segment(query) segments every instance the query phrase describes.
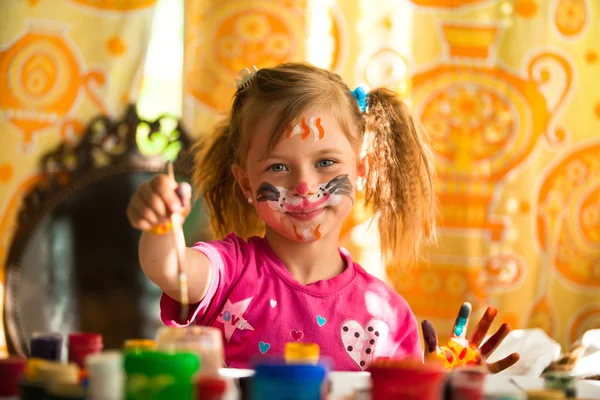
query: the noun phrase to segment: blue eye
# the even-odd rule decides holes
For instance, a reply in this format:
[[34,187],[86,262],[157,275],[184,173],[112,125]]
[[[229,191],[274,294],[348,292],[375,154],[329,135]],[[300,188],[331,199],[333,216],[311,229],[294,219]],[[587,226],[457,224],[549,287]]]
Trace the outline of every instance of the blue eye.
[[273,172],[283,172],[288,170],[286,166],[282,164],[274,164],[270,166],[267,169]]
[[323,160],[321,160],[317,162],[316,166],[319,168],[325,168],[333,165],[335,162],[331,160],[327,159]]

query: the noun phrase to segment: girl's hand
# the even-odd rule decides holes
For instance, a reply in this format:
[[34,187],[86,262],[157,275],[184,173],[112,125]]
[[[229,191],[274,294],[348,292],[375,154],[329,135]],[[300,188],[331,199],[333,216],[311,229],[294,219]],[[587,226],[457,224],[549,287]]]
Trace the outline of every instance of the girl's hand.
[[432,324],[425,319],[422,323],[423,336],[425,343],[425,359],[435,358],[441,360],[447,369],[463,365],[486,365],[489,372],[494,374],[504,370],[515,364],[520,358],[519,353],[513,353],[501,360],[491,363],[486,363],[489,356],[494,352],[511,330],[510,326],[505,323],[482,345],[481,344],[496,317],[498,310],[494,307],[488,307],[483,316],[476,326],[474,331],[469,340],[466,339],[466,329],[471,311],[471,303],[463,303],[454,325],[451,338],[446,346],[438,346],[438,340],[436,332]]
[[172,213],[180,213],[184,218],[189,213],[191,197],[191,189],[190,185],[184,182],[179,184],[164,174],[158,174],[152,180],[141,185],[131,198],[127,210],[127,216],[132,226],[143,231],[155,230],[162,225],[168,223]]

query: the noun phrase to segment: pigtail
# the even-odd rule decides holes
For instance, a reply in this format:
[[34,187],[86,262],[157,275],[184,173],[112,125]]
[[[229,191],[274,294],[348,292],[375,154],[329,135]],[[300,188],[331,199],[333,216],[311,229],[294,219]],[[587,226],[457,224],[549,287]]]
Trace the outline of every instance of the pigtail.
[[260,234],[262,225],[254,208],[250,205],[236,181],[231,170],[232,164],[237,161],[236,146],[233,142],[235,132],[232,132],[230,121],[226,121],[216,129],[207,142],[198,145],[196,160],[196,167],[193,178],[194,183],[209,212],[211,229],[215,239],[219,239],[232,232],[242,237],[247,238],[256,234]]
[[380,88],[368,93],[365,132],[369,170],[365,186],[365,200],[367,205],[371,205],[378,216],[378,224],[383,258],[388,266],[413,266],[418,260],[419,249],[426,239],[435,240],[435,223],[436,203],[433,189],[434,173],[433,157],[426,134],[416,127],[407,107],[391,90]]

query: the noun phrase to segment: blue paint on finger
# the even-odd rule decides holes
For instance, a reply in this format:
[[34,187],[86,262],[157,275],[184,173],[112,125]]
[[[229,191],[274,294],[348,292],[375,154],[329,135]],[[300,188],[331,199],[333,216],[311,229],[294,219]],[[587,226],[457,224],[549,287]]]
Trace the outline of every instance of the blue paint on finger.
[[454,334],[456,336],[461,336],[461,335],[464,331],[470,312],[470,308],[468,304],[463,304],[460,309],[459,312],[458,316],[455,323]]

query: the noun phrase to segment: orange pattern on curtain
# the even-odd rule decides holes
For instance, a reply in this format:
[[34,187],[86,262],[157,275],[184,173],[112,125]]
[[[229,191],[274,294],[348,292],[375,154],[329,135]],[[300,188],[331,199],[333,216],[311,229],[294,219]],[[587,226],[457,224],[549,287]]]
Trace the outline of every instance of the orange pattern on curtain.
[[[120,114],[126,104],[137,97],[144,59],[148,43],[155,0],[100,0],[96,1],[82,0],[3,0],[0,5],[0,134],[2,146],[0,153],[0,309],[3,308],[4,267],[22,198],[40,178],[37,174],[39,156],[63,141],[76,141],[88,119],[100,113]],[[0,357],[6,354],[4,331],[0,318]]]
[[[540,327],[563,344],[570,343],[588,329],[600,327],[600,141],[596,133],[600,128],[599,50],[600,34],[590,27],[594,13],[600,13],[599,4],[588,0],[415,0],[396,2],[382,0],[280,0],[267,3],[251,0],[224,1],[187,0],[184,118],[193,128],[205,134],[230,103],[237,71],[255,64],[258,68],[290,60],[306,60],[339,72],[349,84],[370,88],[385,85],[401,92],[413,106],[416,119],[433,135],[439,181],[436,189],[441,205],[438,247],[427,249],[422,266],[412,271],[387,270],[389,281],[405,296],[420,319],[432,319],[443,337],[450,329],[461,301],[472,300],[476,314],[492,303],[501,309],[499,322],[506,321],[516,328]],[[358,208],[346,226],[344,242],[368,270],[382,277],[377,234],[367,227],[369,214]]]

